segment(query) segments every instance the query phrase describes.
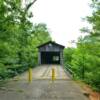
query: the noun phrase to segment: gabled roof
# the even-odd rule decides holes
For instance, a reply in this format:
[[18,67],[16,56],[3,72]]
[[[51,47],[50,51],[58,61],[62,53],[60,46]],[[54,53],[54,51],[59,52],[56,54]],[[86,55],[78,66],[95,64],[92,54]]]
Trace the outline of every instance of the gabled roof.
[[43,47],[44,46],[50,43],[54,45],[60,46],[62,48],[66,48],[64,46],[52,41],[49,41],[43,44],[38,46],[37,48]]

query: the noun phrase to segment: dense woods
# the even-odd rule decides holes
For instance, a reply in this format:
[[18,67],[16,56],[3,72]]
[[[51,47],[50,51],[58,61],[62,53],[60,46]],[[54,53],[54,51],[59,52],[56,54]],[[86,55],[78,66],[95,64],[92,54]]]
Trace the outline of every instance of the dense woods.
[[91,5],[90,5],[93,11],[91,16],[87,16],[86,19],[90,24],[92,27],[92,29],[87,28],[85,27],[80,30],[83,32],[84,35],[84,32],[88,32],[88,35],[83,38],[81,36],[76,44],[78,46],[75,48],[68,48],[64,51],[65,61],[65,65],[68,66],[67,64],[68,64],[72,67],[68,67],[73,71],[74,77],[74,78],[83,80],[83,81],[92,86],[93,89],[97,91],[100,91],[100,1],[98,0],[92,0],[92,1]]
[[[30,67],[34,67],[37,63],[37,46],[41,43],[43,43],[49,40],[51,40],[51,38],[49,34],[49,32],[45,24],[42,23],[36,24],[31,23],[29,19],[32,17],[32,13],[29,10],[29,8],[35,3],[31,2],[23,7],[22,8],[22,4],[21,0],[0,0],[0,79],[4,79],[7,78],[12,77],[20,73],[21,73]],[[33,0],[35,1],[37,0]]]

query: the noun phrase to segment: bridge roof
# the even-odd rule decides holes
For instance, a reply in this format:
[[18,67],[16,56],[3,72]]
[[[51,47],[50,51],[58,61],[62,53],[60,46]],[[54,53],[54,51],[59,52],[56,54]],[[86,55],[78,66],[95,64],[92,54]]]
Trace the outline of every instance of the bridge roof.
[[50,44],[58,46],[62,48],[64,48],[66,47],[53,41],[49,41],[45,43],[38,46],[37,48],[40,48],[46,45]]

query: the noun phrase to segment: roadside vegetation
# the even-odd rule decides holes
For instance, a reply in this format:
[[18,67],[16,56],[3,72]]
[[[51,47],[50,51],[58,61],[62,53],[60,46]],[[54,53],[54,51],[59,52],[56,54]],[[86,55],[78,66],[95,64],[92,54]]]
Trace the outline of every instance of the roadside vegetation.
[[75,48],[69,48],[65,49],[64,53],[64,57],[65,61],[64,60],[65,66],[66,66],[71,70],[73,71],[74,77],[76,79],[81,80],[90,85],[93,89],[94,90],[99,91],[100,93],[100,1],[98,0],[92,0],[92,2],[90,6],[93,11],[91,15],[92,16],[87,16],[86,19],[92,27],[90,30],[88,27],[85,27],[80,30],[83,32],[82,35],[83,33],[84,35],[84,32],[88,32],[88,35],[83,38],[81,36],[76,44],[78,46]]
[[32,12],[29,11],[30,7],[34,4],[36,0],[34,0],[28,4],[24,5],[25,7],[22,6],[22,4],[21,0],[0,0],[0,80],[9,78],[14,76],[20,73],[21,73],[26,70],[30,67],[34,67],[37,63],[37,46],[40,44],[48,41],[52,39],[51,38],[48,30],[46,25],[42,23],[36,24],[34,24],[30,22],[30,18],[32,18]]

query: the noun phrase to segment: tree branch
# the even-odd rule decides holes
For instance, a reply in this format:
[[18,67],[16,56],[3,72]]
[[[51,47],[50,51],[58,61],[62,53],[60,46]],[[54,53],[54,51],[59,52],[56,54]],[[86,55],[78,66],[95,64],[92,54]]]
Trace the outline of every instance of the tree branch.
[[26,8],[25,11],[26,13],[32,5],[34,5],[37,0],[33,0],[33,2],[29,3]]

